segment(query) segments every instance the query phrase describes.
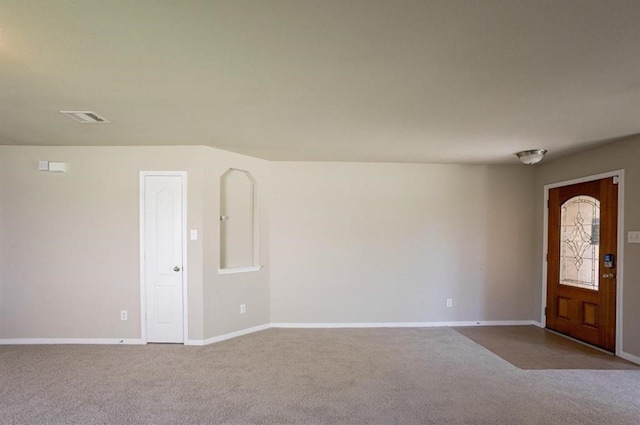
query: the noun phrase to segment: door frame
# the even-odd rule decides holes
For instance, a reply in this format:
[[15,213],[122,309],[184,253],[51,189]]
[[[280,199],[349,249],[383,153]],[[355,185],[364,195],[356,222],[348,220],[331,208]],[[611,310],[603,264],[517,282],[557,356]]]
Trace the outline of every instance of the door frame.
[[156,176],[163,177],[178,176],[182,177],[182,196],[181,200],[182,204],[182,282],[183,308],[183,344],[187,346],[188,338],[188,300],[187,285],[188,274],[187,257],[187,171],[140,171],[139,176],[139,198],[140,222],[139,226],[140,230],[140,308],[141,330],[141,339],[144,344],[147,344],[147,319],[146,296],[145,255],[145,178],[148,176]]
[[616,333],[615,356],[621,356],[622,349],[623,329],[623,291],[624,269],[624,169],[621,169],[613,171],[545,185],[544,188],[543,221],[542,280],[541,315],[540,323],[542,328],[546,328],[546,317],[545,312],[547,297],[547,270],[548,234],[548,209],[549,193],[550,189],[607,178],[618,176],[618,215],[617,219],[618,223],[617,239],[616,280]]

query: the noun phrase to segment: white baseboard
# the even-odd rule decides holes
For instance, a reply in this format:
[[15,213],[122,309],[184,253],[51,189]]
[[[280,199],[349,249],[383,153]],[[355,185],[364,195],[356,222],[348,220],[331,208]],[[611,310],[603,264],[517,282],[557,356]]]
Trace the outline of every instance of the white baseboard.
[[622,351],[619,353],[619,357],[626,360],[636,364],[639,364],[640,366],[640,357]]
[[261,325],[237,331],[214,337],[202,340],[190,340],[184,345],[203,346],[230,339],[244,335],[268,329],[273,326],[270,324]]
[[487,326],[513,326],[532,325],[535,323],[530,320],[514,320],[512,321],[464,321],[442,322],[391,322],[369,323],[272,323],[270,327],[277,328],[415,328],[438,327]]
[[[530,320],[512,320],[510,321],[463,321],[441,322],[390,322],[368,323],[275,323],[265,324],[202,340],[187,340],[184,345],[197,346],[203,346],[272,328],[360,328],[419,328],[442,327],[471,326],[511,326],[534,325],[538,323]],[[70,344],[119,345],[143,345],[147,343],[141,339],[93,338],[13,338],[11,339],[0,339],[0,345],[31,345]],[[630,361],[640,363],[640,358],[625,353],[629,358],[623,357]]]
[[143,345],[146,343],[141,339],[135,339],[125,338],[121,339],[113,338],[12,338],[8,339],[0,339],[0,345],[40,345],[63,344],[80,344],[85,345],[89,344],[94,345]]
[[[542,328],[542,323],[532,320],[513,320],[509,321],[464,321],[442,322],[391,322],[369,323],[275,323],[265,324],[202,340],[188,340],[184,345],[203,346],[272,328],[298,328],[315,329],[348,328],[417,328],[469,326],[520,326],[533,325]],[[118,339],[114,338],[9,338],[0,340],[0,345],[41,345],[64,344],[95,345],[143,345],[147,343],[141,339],[129,338]],[[617,356],[640,366],[640,357],[621,351]]]
[[537,321],[533,321],[533,325],[538,327],[541,328],[545,328],[545,327],[542,323]]

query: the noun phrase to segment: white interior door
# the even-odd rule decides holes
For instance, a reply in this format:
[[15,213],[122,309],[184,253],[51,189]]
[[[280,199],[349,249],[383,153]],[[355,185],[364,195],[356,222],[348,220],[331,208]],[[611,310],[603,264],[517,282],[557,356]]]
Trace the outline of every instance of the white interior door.
[[184,343],[183,328],[183,215],[182,176],[172,175],[170,176],[144,176],[144,241],[147,342],[168,343]]

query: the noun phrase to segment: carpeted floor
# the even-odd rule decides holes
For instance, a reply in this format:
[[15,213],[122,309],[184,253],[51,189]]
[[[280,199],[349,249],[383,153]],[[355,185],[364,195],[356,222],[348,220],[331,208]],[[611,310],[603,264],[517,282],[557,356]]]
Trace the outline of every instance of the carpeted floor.
[[0,424],[22,424],[155,424],[457,424],[634,424],[640,424],[640,370],[521,370],[450,328],[428,328],[424,329],[272,329],[205,347],[186,347],[178,345],[118,346],[0,346]]
[[478,326],[474,327],[457,327],[453,329],[486,348],[505,360],[522,369],[580,369],[603,370],[640,370],[640,366],[609,354],[559,335],[550,331],[533,326]]

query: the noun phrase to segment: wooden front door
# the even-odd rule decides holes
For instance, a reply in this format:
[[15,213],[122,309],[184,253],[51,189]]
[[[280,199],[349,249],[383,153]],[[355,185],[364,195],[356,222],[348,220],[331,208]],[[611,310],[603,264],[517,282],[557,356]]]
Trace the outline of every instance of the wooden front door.
[[617,178],[610,178],[556,188],[549,190],[548,217],[548,258],[546,324],[548,328],[613,352],[615,348],[616,304],[616,282],[618,191]]

